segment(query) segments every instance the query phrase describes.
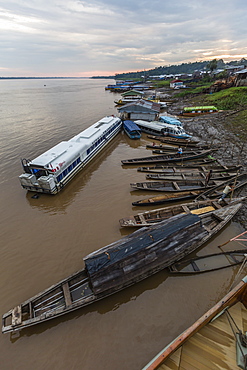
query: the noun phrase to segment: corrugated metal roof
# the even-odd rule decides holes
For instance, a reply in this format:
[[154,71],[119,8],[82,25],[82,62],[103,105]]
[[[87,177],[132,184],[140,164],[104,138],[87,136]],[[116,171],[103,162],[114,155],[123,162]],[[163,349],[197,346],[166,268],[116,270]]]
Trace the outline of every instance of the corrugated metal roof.
[[125,108],[133,106],[142,108],[142,107],[149,110],[159,113],[160,111],[160,105],[157,103],[150,101],[148,101],[143,99],[138,100],[140,101],[129,103],[127,104],[122,107],[118,108],[119,113],[120,112],[125,110]]

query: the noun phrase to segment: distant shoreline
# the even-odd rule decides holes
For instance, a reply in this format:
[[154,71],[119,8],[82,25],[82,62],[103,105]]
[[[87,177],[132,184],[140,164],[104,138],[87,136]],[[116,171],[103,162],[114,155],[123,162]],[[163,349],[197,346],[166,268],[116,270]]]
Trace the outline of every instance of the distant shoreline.
[[11,80],[28,79],[114,79],[114,77],[110,76],[93,76],[89,77],[0,77],[0,80]]
[[0,77],[0,80],[11,80],[15,79],[13,80],[20,79],[89,79],[93,77]]

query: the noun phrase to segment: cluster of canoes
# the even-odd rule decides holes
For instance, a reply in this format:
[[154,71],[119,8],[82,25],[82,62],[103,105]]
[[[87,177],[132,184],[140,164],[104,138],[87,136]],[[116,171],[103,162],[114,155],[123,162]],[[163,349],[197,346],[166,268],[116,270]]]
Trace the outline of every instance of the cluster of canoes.
[[[200,146],[200,143],[189,140],[185,142],[166,137],[150,137],[154,140],[159,140],[161,144],[147,145],[159,151],[159,155],[122,160],[122,165],[135,165],[152,164],[152,167],[138,167],[137,170],[146,174],[146,182],[130,183],[132,189],[138,190],[159,192],[159,196],[149,198],[133,202],[133,206],[144,206],[169,205],[164,208],[154,209],[120,219],[120,227],[136,227],[135,231],[115,242],[103,247],[83,258],[86,267],[15,307],[3,315],[2,333],[6,333],[16,331],[51,319],[62,315],[95,302],[138,282],[167,267],[171,273],[197,273],[212,270],[205,267],[205,263],[201,263],[201,259],[183,259],[197,250],[223,229],[240,209],[245,198],[235,194],[247,183],[247,173],[241,172],[241,166],[226,167],[212,156],[215,149]],[[241,264],[246,259],[245,248],[212,255],[204,258],[213,258],[219,261],[213,269],[218,269]],[[222,190],[230,183],[234,183],[233,191],[220,201]],[[186,145],[182,153],[177,153],[177,147]],[[163,361],[164,355],[161,361],[157,360],[155,366]],[[155,368],[150,365],[148,369]]]
[[[247,173],[243,172],[241,166],[224,166],[212,156],[214,150],[191,140],[185,143],[178,139],[151,137],[154,141],[159,140],[160,144],[147,145],[147,149],[153,149],[153,156],[122,160],[122,166],[137,165],[137,171],[145,173],[147,181],[129,184],[132,189],[145,191],[160,192],[158,196],[151,197],[133,202],[132,206],[151,206],[166,205],[166,207],[142,212],[119,220],[121,227],[135,228],[152,227],[170,222],[178,217],[195,216],[200,217],[200,225],[209,233],[206,237],[201,229],[201,242],[196,241],[196,236],[191,229],[188,235],[190,242],[195,242],[196,247],[182,247],[181,229],[176,236],[181,244],[181,249],[177,245],[167,249],[165,255],[170,257],[168,266],[170,274],[195,274],[217,270],[238,265],[243,268],[247,262],[247,253],[245,232],[228,241],[238,243],[244,248],[230,250],[192,258],[176,258],[181,253],[185,256],[196,250],[218,232],[228,223],[241,207],[245,197],[240,197],[241,188],[247,184]],[[167,369],[206,368],[218,368],[219,360],[222,368],[228,368],[230,363],[231,369],[246,368],[247,352],[246,348],[247,338],[246,334],[247,302],[247,276],[218,303],[184,332],[168,345],[145,366],[142,370]],[[182,146],[186,144],[186,149],[178,153],[176,146]],[[228,194],[223,192],[227,187],[232,189]],[[176,256],[172,255],[175,248]]]

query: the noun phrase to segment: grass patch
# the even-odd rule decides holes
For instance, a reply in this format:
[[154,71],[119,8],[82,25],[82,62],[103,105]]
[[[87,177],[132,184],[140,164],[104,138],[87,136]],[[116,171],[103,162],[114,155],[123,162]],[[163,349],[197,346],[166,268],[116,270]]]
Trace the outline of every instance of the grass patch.
[[246,107],[247,109],[247,87],[232,87],[234,88],[225,89],[215,93],[207,95],[206,101],[209,105],[213,105],[217,106],[218,109],[223,110],[237,110]]

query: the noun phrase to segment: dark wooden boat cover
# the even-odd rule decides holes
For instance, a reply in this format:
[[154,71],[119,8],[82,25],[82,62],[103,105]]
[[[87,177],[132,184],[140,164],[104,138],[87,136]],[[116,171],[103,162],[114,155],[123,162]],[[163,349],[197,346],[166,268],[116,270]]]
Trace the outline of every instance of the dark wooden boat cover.
[[90,254],[84,258],[85,265],[94,293],[100,293],[109,290],[119,289],[119,284],[132,284],[134,280],[141,276],[148,276],[161,269],[166,267],[175,261],[187,254],[190,249],[194,250],[197,243],[208,233],[202,226],[200,216],[193,214],[178,215],[150,227],[144,227],[125,237],[97,251]]

